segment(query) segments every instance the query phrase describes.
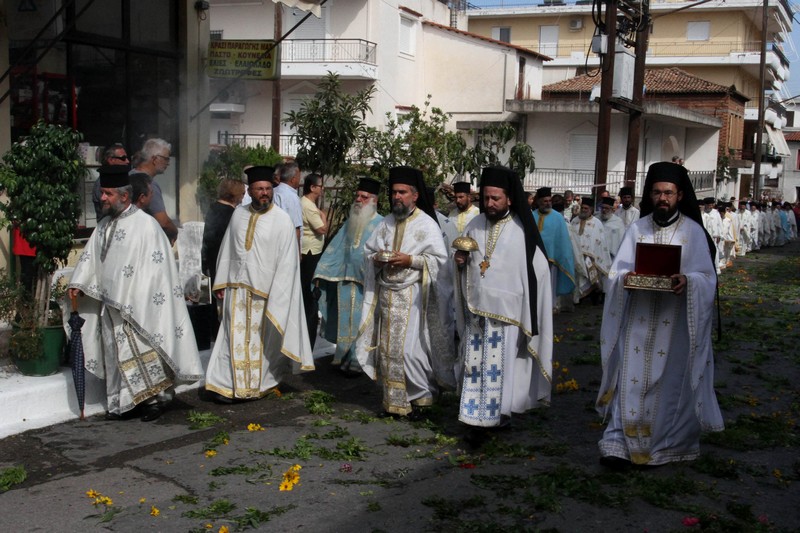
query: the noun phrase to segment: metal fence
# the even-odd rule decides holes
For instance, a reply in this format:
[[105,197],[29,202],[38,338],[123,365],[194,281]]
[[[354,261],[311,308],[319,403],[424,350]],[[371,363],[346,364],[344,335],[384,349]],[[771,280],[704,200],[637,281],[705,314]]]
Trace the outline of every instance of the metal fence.
[[[554,192],[562,193],[566,190],[572,190],[575,194],[586,195],[592,195],[597,185],[595,181],[595,174],[593,170],[585,170],[537,168],[526,176],[523,184],[526,191],[534,192],[540,187],[551,187]],[[689,175],[696,192],[714,191],[715,186],[715,171],[690,171]],[[613,195],[622,187],[625,180],[625,173],[621,171],[608,171],[605,187]],[[637,171],[634,191],[637,197],[641,196],[646,173]]]
[[[226,131],[220,131],[217,135],[217,143],[221,145],[231,145],[236,144],[245,147],[255,147],[259,145],[267,147],[271,146],[272,138],[272,134],[246,134],[230,133]],[[297,146],[291,134],[280,134],[280,146],[279,153],[284,156],[296,156],[297,152]]]

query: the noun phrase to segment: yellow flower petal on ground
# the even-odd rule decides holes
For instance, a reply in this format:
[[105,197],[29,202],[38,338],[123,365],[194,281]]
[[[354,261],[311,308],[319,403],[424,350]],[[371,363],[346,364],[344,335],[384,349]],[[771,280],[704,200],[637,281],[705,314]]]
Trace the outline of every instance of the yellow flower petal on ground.
[[146,499],[146,498],[143,497],[139,499],[139,503],[141,504],[145,503]]
[[204,453],[205,457],[209,458],[213,457],[218,454],[217,453],[216,450],[206,450]]
[[156,517],[160,515],[160,513],[159,509],[154,506],[151,506],[150,515]]
[[280,485],[279,490],[282,491],[291,491],[293,488],[293,484],[287,481],[283,481]]
[[96,491],[92,489],[90,489],[85,493],[87,497],[94,499],[100,496],[100,494]]
[[218,533],[229,533],[229,528],[226,526],[224,525],[219,528]]
[[250,423],[247,427],[248,431],[263,431],[264,429],[260,424],[254,423]]

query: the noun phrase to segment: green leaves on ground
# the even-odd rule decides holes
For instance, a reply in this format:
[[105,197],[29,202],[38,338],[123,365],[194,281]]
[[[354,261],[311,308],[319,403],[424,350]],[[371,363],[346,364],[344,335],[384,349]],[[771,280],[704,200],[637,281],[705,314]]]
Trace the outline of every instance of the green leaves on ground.
[[204,429],[226,421],[226,419],[209,412],[204,412],[192,410],[187,414],[187,419],[190,424],[188,429]]
[[10,489],[14,485],[22,483],[27,477],[26,469],[22,466],[13,466],[0,470],[0,492],[4,492]]

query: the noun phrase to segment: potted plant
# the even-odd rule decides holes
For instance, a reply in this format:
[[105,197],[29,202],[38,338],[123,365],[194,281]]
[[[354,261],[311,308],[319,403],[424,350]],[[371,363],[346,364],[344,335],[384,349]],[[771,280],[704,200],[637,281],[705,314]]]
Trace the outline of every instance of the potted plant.
[[85,178],[87,170],[78,148],[82,136],[73,130],[39,121],[21,141],[15,142],[0,163],[0,193],[6,193],[6,202],[0,202],[0,226],[15,224],[22,235],[36,251],[32,264],[35,271],[33,287],[16,287],[13,312],[8,316],[14,327],[8,347],[17,361],[43,358],[42,346],[50,336],[60,338],[63,350],[63,328],[59,325],[47,332],[47,326],[60,311],[53,309],[52,276],[57,269],[65,264],[71,249],[80,211],[79,187]]

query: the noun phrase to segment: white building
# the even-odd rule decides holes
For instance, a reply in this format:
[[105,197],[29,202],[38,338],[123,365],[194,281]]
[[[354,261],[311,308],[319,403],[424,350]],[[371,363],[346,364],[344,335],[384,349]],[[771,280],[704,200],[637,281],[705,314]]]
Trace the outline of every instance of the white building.
[[[338,73],[345,91],[354,92],[374,83],[377,90],[371,103],[372,113],[367,119],[367,125],[379,128],[386,124],[386,115],[397,116],[413,106],[422,107],[430,94],[433,106],[453,115],[448,127],[455,128],[457,122],[466,123],[513,120],[514,114],[505,110],[505,101],[515,97],[540,98],[542,63],[549,58],[530,50],[466,32],[466,19],[463,12],[451,11],[447,4],[437,0],[329,0],[322,8],[322,18],[310,17],[282,43],[280,95],[281,116],[292,110],[298,110],[303,100],[312,97],[317,91],[316,82],[330,71]],[[210,143],[240,142],[270,144],[274,81],[238,81],[213,104],[210,134]],[[275,4],[269,0],[246,2],[212,0],[209,17],[213,39],[273,39],[275,24]],[[282,32],[289,30],[306,13],[283,7]],[[281,154],[292,155],[288,126],[281,124]],[[212,94],[226,84],[228,80],[212,80]]]

